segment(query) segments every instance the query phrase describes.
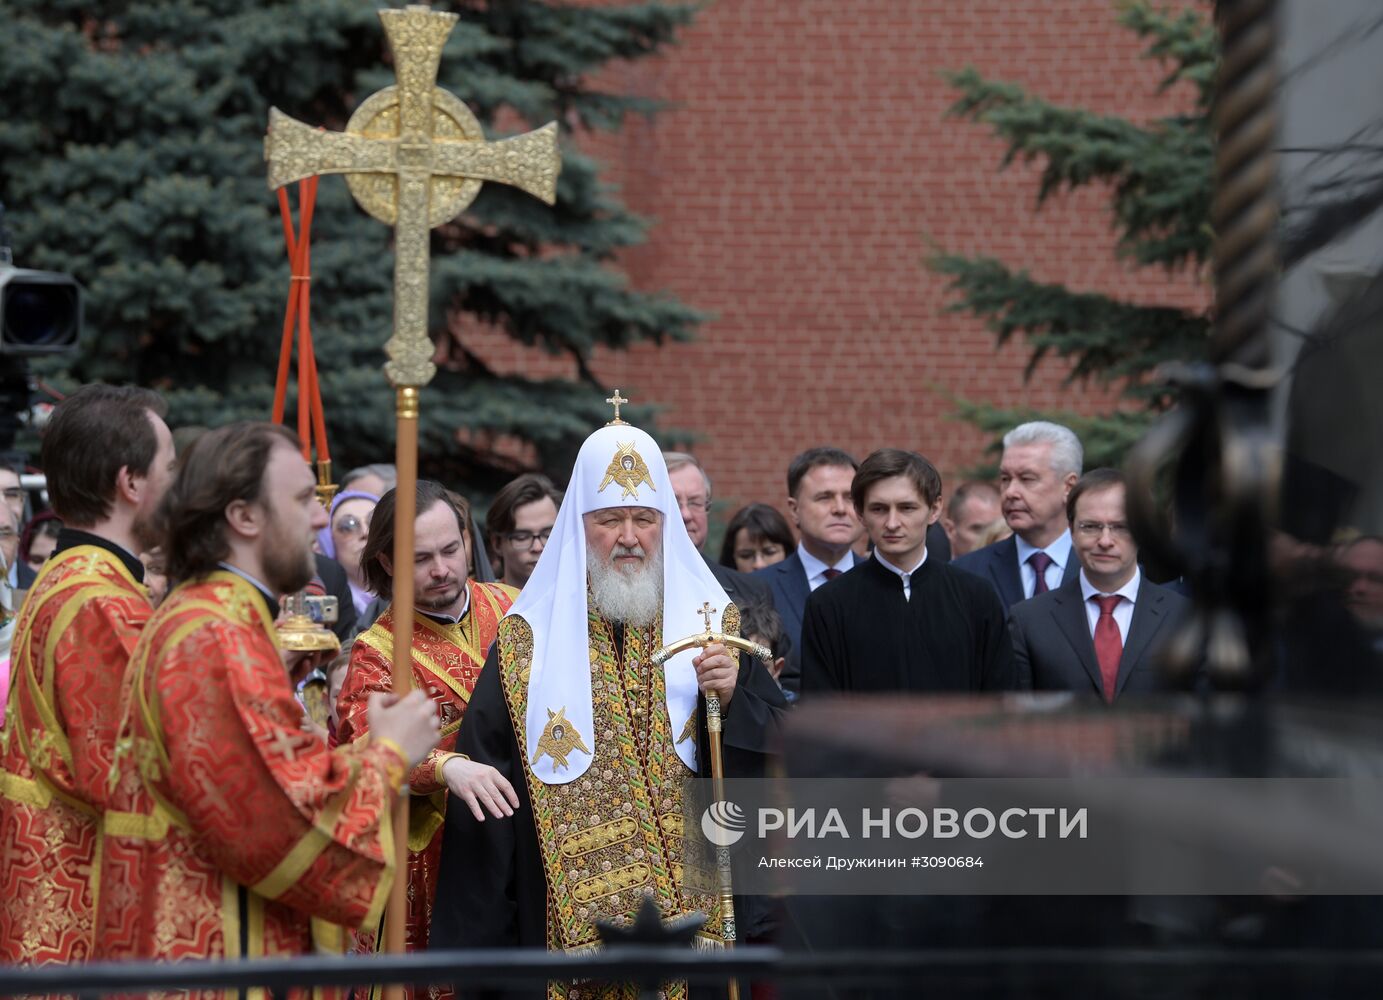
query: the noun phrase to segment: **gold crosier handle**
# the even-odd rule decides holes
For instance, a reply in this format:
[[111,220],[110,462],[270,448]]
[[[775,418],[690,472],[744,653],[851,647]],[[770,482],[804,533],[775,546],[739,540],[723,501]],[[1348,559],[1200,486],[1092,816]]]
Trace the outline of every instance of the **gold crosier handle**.
[[[706,603],[699,612],[706,618],[706,632],[684,638],[660,649],[651,657],[654,665],[661,666],[670,658],[687,650],[719,644],[749,653],[768,664],[772,662],[772,653],[766,647],[737,636],[729,636],[710,630],[710,615],[716,611]],[[719,696],[708,691],[705,695],[713,789],[716,800],[725,799],[721,709]],[[733,899],[731,863],[728,846],[716,846],[717,870],[723,933],[727,949],[733,947],[737,936]],[[732,978],[728,984],[728,1000],[739,1000],[738,981]]]

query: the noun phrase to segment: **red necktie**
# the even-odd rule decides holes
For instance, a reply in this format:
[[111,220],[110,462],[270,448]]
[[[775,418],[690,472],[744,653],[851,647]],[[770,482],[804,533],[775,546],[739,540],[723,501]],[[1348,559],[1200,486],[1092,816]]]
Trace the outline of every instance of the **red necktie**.
[[1099,604],[1100,612],[1094,631],[1094,647],[1101,674],[1105,699],[1110,704],[1115,698],[1115,689],[1122,652],[1122,641],[1118,625],[1113,616],[1113,611],[1124,598],[1120,595],[1092,595],[1091,599]]
[[826,582],[830,581],[841,575],[842,571],[833,567],[823,570],[823,575]]
[[1049,589],[1046,579],[1046,571],[1053,561],[1049,555],[1041,551],[1036,551],[1027,559],[1036,572],[1036,580],[1033,595],[1047,593]]

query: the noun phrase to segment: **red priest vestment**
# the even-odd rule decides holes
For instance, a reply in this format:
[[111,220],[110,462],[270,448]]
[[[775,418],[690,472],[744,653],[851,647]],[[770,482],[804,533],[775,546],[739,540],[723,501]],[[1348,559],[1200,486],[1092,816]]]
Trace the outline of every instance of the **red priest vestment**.
[[[502,584],[468,581],[469,607],[458,624],[444,623],[415,610],[412,639],[413,685],[428,692],[440,711],[442,740],[408,778],[412,799],[410,811],[408,912],[406,939],[409,952],[426,950],[440,854],[446,789],[440,767],[452,756],[464,712],[489,648],[497,634],[499,621],[513,603],[518,591]],[[338,739],[344,743],[358,738],[367,731],[367,701],[372,693],[392,690],[393,612],[391,607],[366,631],[356,637],[348,673],[338,700]],[[374,950],[374,939],[368,927],[357,937],[356,950]]]
[[101,874],[98,951],[103,958],[226,958],[301,954],[311,950],[310,916],[349,926],[377,922],[393,877],[392,803],[405,778],[406,759],[391,741],[373,741],[333,751],[302,727],[303,716],[280,657],[267,595],[235,573],[217,572],[176,589],[156,611],[130,661],[121,701],[122,721],[105,824],[105,861]]
[[96,536],[65,532],[76,544],[63,548],[44,565],[20,610],[11,649],[11,685],[0,743],[0,962],[29,964],[66,963],[92,957],[101,850],[100,815],[106,804],[107,778],[113,755],[121,679],[140,634],[152,612],[147,592],[126,560],[104,544],[84,544]]

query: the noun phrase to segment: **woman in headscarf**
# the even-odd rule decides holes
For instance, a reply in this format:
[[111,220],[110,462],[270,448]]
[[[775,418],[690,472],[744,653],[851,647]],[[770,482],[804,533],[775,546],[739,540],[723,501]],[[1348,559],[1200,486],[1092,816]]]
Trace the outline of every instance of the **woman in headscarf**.
[[360,564],[360,554],[367,536],[372,513],[379,499],[377,495],[362,491],[347,490],[338,494],[331,505],[329,525],[318,532],[318,547],[321,553],[337,561],[345,571],[349,582],[353,602],[358,615],[364,612],[373,599]]

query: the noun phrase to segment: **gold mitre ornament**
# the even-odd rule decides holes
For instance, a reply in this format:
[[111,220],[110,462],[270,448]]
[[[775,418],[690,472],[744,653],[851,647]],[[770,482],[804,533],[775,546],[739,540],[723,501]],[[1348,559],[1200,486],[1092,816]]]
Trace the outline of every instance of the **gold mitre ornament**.
[[[621,500],[628,498],[638,499],[637,487],[646,483],[650,489],[656,491],[651,472],[642,456],[637,451],[634,443],[619,442],[615,453],[596,492],[601,493],[613,482],[621,487]],[[630,426],[620,416],[620,406],[629,402],[617,388],[612,396],[604,400],[614,407],[614,418],[604,426]]]
[[620,500],[631,497],[638,500],[637,488],[642,484],[647,484],[651,490],[656,491],[650,471],[645,461],[635,448],[634,443],[619,443],[615,454],[606,470],[604,477],[596,493],[601,493],[612,483],[618,484],[622,489]]

